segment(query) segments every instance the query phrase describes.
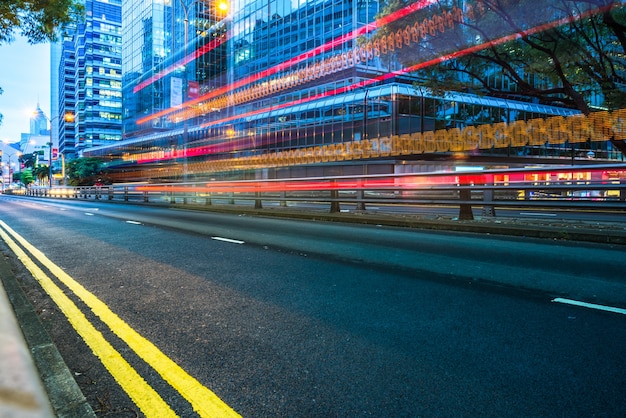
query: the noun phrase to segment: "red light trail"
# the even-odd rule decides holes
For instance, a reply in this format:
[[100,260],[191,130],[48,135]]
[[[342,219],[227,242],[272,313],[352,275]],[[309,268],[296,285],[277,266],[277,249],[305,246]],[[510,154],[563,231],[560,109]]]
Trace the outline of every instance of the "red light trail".
[[[436,3],[436,0],[421,0],[388,15],[370,24],[365,25],[356,30],[350,32],[322,45],[275,66],[256,74],[244,78],[231,84],[212,91],[195,99],[189,101],[183,104],[182,108],[188,107],[223,94],[231,92],[238,88],[268,77],[292,67],[297,64],[317,56],[347,42],[355,39],[360,36],[375,30],[399,19],[406,17],[415,12]],[[160,73],[145,81],[136,86],[133,92],[137,92],[183,65],[196,59],[196,54],[191,54],[184,59]],[[155,118],[165,116],[181,109],[181,107],[166,109],[137,120],[136,124],[141,124],[149,121]],[[209,51],[209,47],[206,51],[202,52],[198,57]]]
[[220,38],[212,40],[206,45],[194,51],[179,61],[140,83],[133,88],[133,93],[136,93],[146,87],[159,80],[181,67],[185,66],[189,63],[199,58],[217,47],[229,39],[228,33]]
[[[457,51],[395,71],[390,72],[376,77],[309,97],[286,103],[224,118],[203,124],[201,128],[209,127],[257,115],[269,111],[273,111],[298,105],[329,97],[372,85],[391,78],[419,70],[467,55],[527,36],[535,34],[577,20],[585,18],[611,7],[607,6],[602,8],[592,9],[575,17],[566,17],[534,27],[525,31],[511,34],[494,40]],[[241,80],[233,85],[226,86],[183,105],[188,106],[242,86],[277,72],[303,60],[332,48],[349,39],[353,39],[361,34],[366,33],[430,5],[435,1],[427,0],[413,4],[346,35],[265,71]],[[235,141],[226,141],[208,146],[195,147],[170,153],[170,158],[190,157],[237,150],[239,146],[250,144],[248,139],[242,139]],[[167,114],[180,109],[168,109],[142,119],[138,123],[147,121],[158,115]],[[136,160],[139,163],[152,162],[163,159],[148,158]]]

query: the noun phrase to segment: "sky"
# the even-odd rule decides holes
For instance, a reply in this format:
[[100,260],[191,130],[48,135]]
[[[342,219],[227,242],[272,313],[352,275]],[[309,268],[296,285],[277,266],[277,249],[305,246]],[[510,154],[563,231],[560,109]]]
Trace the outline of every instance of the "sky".
[[25,38],[17,37],[13,43],[0,45],[0,86],[4,91],[0,96],[0,112],[3,116],[3,120],[0,126],[0,141],[13,142],[19,142],[21,133],[28,133],[30,129],[30,118],[38,103],[45,114],[50,116],[50,44],[46,43],[34,45],[29,45]]

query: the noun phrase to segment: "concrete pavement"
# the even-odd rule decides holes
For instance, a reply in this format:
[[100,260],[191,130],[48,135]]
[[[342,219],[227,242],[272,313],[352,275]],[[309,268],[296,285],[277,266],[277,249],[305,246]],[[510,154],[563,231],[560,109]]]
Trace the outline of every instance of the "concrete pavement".
[[12,307],[3,288],[0,293],[0,417],[48,417],[53,415],[51,406],[28,347],[22,333]]

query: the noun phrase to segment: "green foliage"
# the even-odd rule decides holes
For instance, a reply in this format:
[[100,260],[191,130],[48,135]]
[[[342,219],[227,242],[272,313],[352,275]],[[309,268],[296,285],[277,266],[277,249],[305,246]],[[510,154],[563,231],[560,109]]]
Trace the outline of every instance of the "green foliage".
[[34,180],[33,174],[31,169],[25,169],[21,171],[20,177],[20,181],[26,186],[27,186],[35,181]]
[[0,44],[12,42],[16,31],[28,39],[30,43],[38,43],[57,40],[57,31],[79,21],[83,17],[84,7],[80,0],[3,0],[0,4]]
[[73,186],[86,185],[93,185],[98,179],[102,179],[106,173],[100,160],[96,158],[79,158],[70,161],[66,165],[66,174],[68,178],[68,183]]
[[32,153],[24,154],[19,157],[18,161],[24,165],[24,168],[34,168],[37,160],[37,156],[35,152]]
[[[461,7],[474,6],[471,18],[465,9],[464,22],[420,39],[419,43],[409,48],[396,49],[394,53],[404,68],[426,64],[414,73],[422,80],[419,84],[443,95],[447,91],[457,91],[571,107],[589,114],[592,94],[601,94],[608,109],[626,108],[626,59],[626,7],[621,0],[548,0],[539,7],[531,0],[473,0],[461,2],[441,0],[429,7],[422,9],[386,27],[375,36],[378,37],[451,10],[456,4]],[[387,15],[418,0],[391,0],[381,15]]]
[[32,171],[34,176],[37,180],[42,181],[48,178],[49,176],[49,167],[48,165],[38,164]]

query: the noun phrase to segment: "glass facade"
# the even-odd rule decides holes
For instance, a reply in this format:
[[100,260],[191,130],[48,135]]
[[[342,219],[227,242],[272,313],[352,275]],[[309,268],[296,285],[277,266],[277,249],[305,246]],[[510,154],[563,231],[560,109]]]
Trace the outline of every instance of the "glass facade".
[[123,130],[125,137],[132,137],[170,126],[166,121],[154,121],[144,127],[136,126],[135,121],[140,115],[151,114],[169,107],[169,91],[166,87],[165,80],[161,79],[152,81],[146,88],[138,89],[136,88],[164,69],[168,59],[173,62],[171,52],[174,47],[172,43],[174,31],[172,9],[170,5],[160,1],[128,1],[124,3],[122,10],[122,18],[125,23],[122,37],[124,41],[122,54],[123,60],[123,91],[124,95],[123,118]]
[[[539,147],[555,138],[556,149],[567,149],[566,143],[584,142],[560,131],[563,118],[581,114],[581,110],[565,103],[562,94],[546,100],[521,99],[521,88],[561,88],[558,81],[528,73],[517,82],[486,66],[488,88],[502,90],[492,97],[472,92],[478,87],[470,76],[458,70],[454,83],[465,83],[457,92],[437,92],[421,82],[426,72],[439,63],[451,62],[467,53],[514,41],[518,35],[511,28],[494,19],[482,1],[415,2],[395,11],[375,0],[330,1],[326,0],[231,0],[224,12],[217,0],[211,2],[178,0],[148,1],[124,1],[123,65],[124,69],[123,142],[88,150],[85,155],[107,157],[114,163],[141,168],[143,175],[151,176],[144,168],[159,164],[158,177],[177,177],[184,161],[185,174],[200,176],[288,165],[338,161],[308,159],[301,156],[375,147],[407,134],[422,145],[414,147],[416,155],[453,152],[457,149],[487,155],[527,155],[530,147]],[[530,13],[521,5],[513,8],[528,24],[527,31],[546,30],[564,23],[565,16]],[[468,23],[488,23],[482,35],[473,34]],[[480,124],[493,126],[476,140],[473,132]],[[452,147],[432,145],[433,140],[466,142]],[[340,161],[364,162],[362,154],[340,157]],[[604,141],[605,156],[610,159],[614,150]],[[370,160],[390,155],[381,152],[368,154]],[[598,11],[583,11],[581,19]]]
[[[71,112],[75,112],[76,102],[75,70],[76,66],[76,56],[74,42],[75,32],[73,31],[65,34],[62,40],[61,54],[59,62],[59,68],[58,72],[59,80],[59,93],[58,97],[59,103],[59,115]],[[59,130],[59,153],[69,159],[76,157],[76,132],[74,123],[71,119],[59,118],[58,122]]]
[[[196,147],[241,135],[250,136],[248,115],[276,104],[281,105],[308,99],[348,86],[383,72],[379,58],[340,69],[321,82],[315,77],[304,83],[293,83],[293,88],[287,89],[284,79],[296,79],[299,73],[310,72],[335,57],[347,54],[356,43],[356,29],[372,22],[379,9],[378,1],[349,1],[343,2],[321,1],[235,1],[227,3],[228,11],[221,11],[219,3],[171,0],[160,2],[137,1],[125,2],[123,7],[124,35],[123,60],[124,72],[124,141],[119,144],[89,151],[89,155],[107,155],[158,149],[165,152],[183,147]],[[266,149],[281,149],[290,144],[265,145]],[[258,128],[259,133],[275,129],[273,125]],[[258,98],[246,97],[253,90]],[[239,115],[241,119],[230,122]],[[185,46],[185,26],[187,42]]]
[[122,97],[121,54],[122,43],[121,32],[121,0],[96,1],[88,0],[85,4],[85,21],[64,33],[59,68],[59,116],[59,150],[67,159],[79,156],[85,149],[121,141]]

